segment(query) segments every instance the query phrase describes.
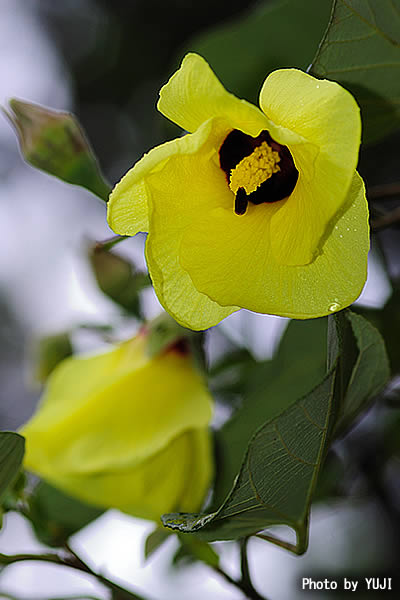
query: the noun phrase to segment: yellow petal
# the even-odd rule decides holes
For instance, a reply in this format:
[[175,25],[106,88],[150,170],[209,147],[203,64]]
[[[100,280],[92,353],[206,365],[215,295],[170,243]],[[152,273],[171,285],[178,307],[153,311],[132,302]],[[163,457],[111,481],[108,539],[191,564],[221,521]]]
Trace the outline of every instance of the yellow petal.
[[[201,330],[216,324],[239,308],[235,306],[222,307],[210,299],[207,294],[202,294],[194,287],[189,274],[181,268],[178,256],[182,236],[186,228],[195,221],[219,206],[224,206],[232,212],[233,208],[233,195],[228,186],[225,175],[219,166],[218,151],[226,132],[220,123],[213,121],[207,131],[208,136],[203,135],[204,125],[194,134],[187,137],[193,140],[201,139],[201,143],[196,141],[197,153],[172,156],[162,168],[147,178],[148,197],[151,210],[150,232],[146,244],[146,257],[151,278],[157,295],[164,308],[181,324],[195,330]],[[204,268],[209,268],[205,263]]]
[[203,58],[197,54],[189,53],[185,57],[180,68],[160,91],[160,97],[157,107],[162,114],[187,131],[193,132],[204,122],[211,118],[217,117],[224,118],[231,129],[240,129],[249,135],[256,136],[266,127],[267,121],[264,115],[258,108],[244,100],[240,100],[226,90]]
[[[271,122],[270,131],[277,141],[288,145],[299,173],[299,180],[293,193],[287,200],[279,204],[279,208],[271,219],[271,244],[275,259],[283,264],[292,265],[304,265],[311,262],[320,253],[326,232],[332,225],[336,215],[343,205],[357,164],[361,133],[361,124],[359,108],[351,94],[336,83],[325,80],[318,80],[300,71],[293,69],[284,69],[273,72],[265,81],[260,94],[260,106]],[[298,141],[284,135],[287,130],[295,132],[299,137]]]
[[64,361],[56,370],[50,379],[41,408],[22,430],[27,439],[26,466],[51,480],[59,474],[100,472],[136,466],[168,445],[173,438],[188,429],[207,426],[212,414],[211,398],[201,378],[193,368],[190,357],[171,351],[154,359],[142,358],[137,361],[138,347],[142,342],[137,338],[104,355],[86,358],[72,358]]
[[212,475],[212,447],[209,433],[206,428],[187,431],[175,438],[164,448],[141,463],[132,467],[81,474],[73,472],[66,474],[55,470],[48,479],[55,485],[67,492],[93,505],[105,508],[115,508],[138,517],[158,521],[163,513],[179,511],[195,511],[199,509],[210,486]]
[[[205,499],[205,491],[209,491],[214,473],[214,462],[213,447],[210,436],[210,430],[205,428],[200,428],[189,432],[190,436],[189,440],[190,446],[190,459],[189,468],[184,479],[182,477],[183,488],[177,505],[178,511],[193,511],[195,506],[200,508]],[[170,512],[177,512],[175,510]]]
[[367,254],[369,246],[368,227],[368,213],[363,182],[357,173],[353,179],[342,214],[326,238],[321,254],[310,264],[303,266],[287,266],[277,262],[271,247],[271,226],[277,213],[276,205],[249,206],[245,217],[239,217],[227,209],[217,208],[205,215],[185,231],[180,249],[181,266],[190,274],[194,284],[200,292],[206,293],[215,301],[223,305],[234,304],[257,312],[274,314],[302,319],[323,316],[349,305],[358,297],[366,280],[367,268]]
[[[134,235],[141,231],[146,233],[149,229],[149,220],[148,191],[147,181],[149,177],[160,172],[172,157],[177,157],[183,155],[191,155],[197,152],[204,143],[208,140],[209,151],[213,152],[215,147],[219,147],[227,133],[226,124],[217,120],[204,122],[195,135],[186,135],[182,137],[165,143],[153,149],[134,165],[115,187],[109,198],[107,219],[112,230],[121,235]],[[171,186],[167,181],[165,185]]]
[[146,183],[146,177],[156,170],[162,167],[163,163],[174,153],[179,153],[185,142],[181,141],[185,138],[181,138],[163,144],[152,149],[135,164],[116,185],[111,193],[107,207],[107,220],[112,230],[121,235],[135,235],[139,232],[148,232],[148,209]]

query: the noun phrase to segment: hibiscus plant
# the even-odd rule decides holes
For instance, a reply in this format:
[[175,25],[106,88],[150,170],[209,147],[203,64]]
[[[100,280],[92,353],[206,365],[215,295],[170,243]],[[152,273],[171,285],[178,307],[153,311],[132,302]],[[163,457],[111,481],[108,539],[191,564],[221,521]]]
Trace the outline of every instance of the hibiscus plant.
[[[173,538],[176,547],[172,563],[182,568],[198,561],[243,597],[258,600],[272,598],[268,586],[255,585],[247,548],[255,539],[300,556],[309,548],[313,507],[362,503],[372,495],[386,515],[398,543],[400,512],[392,497],[399,482],[399,383],[400,356],[399,280],[394,239],[400,230],[398,173],[380,182],[374,175],[374,165],[388,145],[398,156],[398,144],[389,144],[400,124],[400,0],[340,0],[304,3],[276,0],[220,29],[196,38],[164,76],[156,109],[169,120],[162,141],[143,144],[140,155],[120,169],[110,186],[76,116],[19,99],[12,99],[3,110],[16,131],[23,157],[34,167],[87,190],[103,202],[103,216],[112,231],[109,238],[86,245],[88,262],[100,291],[119,308],[118,319],[96,329],[100,348],[90,353],[77,352],[71,330],[45,339],[37,352],[38,376],[44,388],[35,414],[16,431],[0,431],[0,488],[2,513],[19,512],[30,522],[38,540],[52,548],[41,553],[0,554],[2,569],[23,561],[47,562],[85,573],[106,586],[113,599],[148,600],[154,593],[125,586],[91,567],[75,550],[70,537],[111,508],[155,524],[143,547],[146,560]],[[261,326],[265,314],[286,318],[280,341],[271,358],[258,358],[254,348],[237,335],[231,315],[240,311]],[[392,294],[382,308],[371,308],[356,302],[367,282],[370,251],[391,284]],[[138,268],[121,250],[135,235],[143,235],[146,270]],[[220,559],[220,541],[238,545],[241,571],[235,577]],[[268,42],[297,32],[278,62],[275,45],[259,44],[261,25]],[[311,4],[326,28],[310,37],[301,28],[312,21]],[[157,318],[145,318],[149,296],[159,312]],[[156,98],[149,90],[144,100],[155,114]],[[396,570],[396,556],[384,572],[389,578]],[[259,89],[257,105],[248,89]],[[299,13],[298,24],[288,18]]]

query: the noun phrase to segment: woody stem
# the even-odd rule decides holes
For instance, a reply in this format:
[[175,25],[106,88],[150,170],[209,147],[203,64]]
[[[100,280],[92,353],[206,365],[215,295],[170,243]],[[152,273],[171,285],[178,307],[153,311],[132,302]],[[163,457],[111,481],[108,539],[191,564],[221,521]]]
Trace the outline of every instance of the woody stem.
[[83,572],[92,576],[114,593],[112,597],[121,600],[145,600],[144,597],[129,591],[115,583],[98,573],[94,571],[84,562],[66,544],[65,549],[65,553],[57,553],[55,552],[43,554],[24,554],[8,555],[0,553],[0,565],[7,566],[18,562],[31,561],[51,563],[71,568]]

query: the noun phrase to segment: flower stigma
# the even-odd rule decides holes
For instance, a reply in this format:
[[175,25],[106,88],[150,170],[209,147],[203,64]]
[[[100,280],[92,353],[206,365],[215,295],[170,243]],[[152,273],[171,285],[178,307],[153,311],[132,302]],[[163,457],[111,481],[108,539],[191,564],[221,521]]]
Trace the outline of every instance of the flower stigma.
[[234,210],[237,215],[245,215],[249,201],[257,205],[265,202],[269,203],[279,201],[288,197],[293,191],[298,179],[298,172],[295,166],[290,152],[287,147],[275,142],[267,131],[262,131],[260,135],[254,138],[238,130],[233,130],[227,136],[220,149],[220,165],[226,175],[228,184],[235,196],[235,205]]

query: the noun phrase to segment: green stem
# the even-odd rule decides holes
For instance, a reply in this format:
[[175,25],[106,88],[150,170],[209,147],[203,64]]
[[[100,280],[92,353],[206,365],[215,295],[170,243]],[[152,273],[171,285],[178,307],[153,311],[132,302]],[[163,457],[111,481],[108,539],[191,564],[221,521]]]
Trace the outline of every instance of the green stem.
[[99,250],[109,250],[114,246],[122,241],[126,239],[131,236],[125,236],[115,235],[110,238],[106,239],[107,240],[97,242],[95,247]]
[[233,578],[220,567],[215,565],[211,567],[217,574],[225,579],[229,584],[234,586],[240,590],[244,595],[244,596],[250,600],[269,600],[265,597],[260,595],[255,589],[252,583],[249,568],[247,554],[247,543],[249,538],[245,538],[240,541],[241,567],[241,578],[238,580]]
[[[47,598],[44,600],[82,600],[83,597],[86,600],[101,600],[100,598],[86,594],[87,593],[81,593],[83,594],[58,597]],[[5,592],[0,591],[0,598],[7,600],[26,600],[21,597],[18,597]],[[29,598],[29,600],[43,600],[43,597],[35,599],[36,598]]]
[[241,578],[242,590],[246,593],[249,598],[256,600],[266,600],[266,598],[262,597],[255,589],[252,582],[250,572],[248,558],[248,545],[249,537],[245,537],[240,540],[240,551],[241,573]]
[[255,537],[276,545],[279,547],[298,555],[299,551],[297,545],[291,544],[293,543],[288,542],[267,534],[255,534]]
[[121,600],[145,600],[143,597],[129,591],[108,579],[100,574],[95,572],[84,562],[67,546],[65,548],[65,555],[56,553],[36,554],[24,554],[8,555],[0,553],[0,564],[4,565],[5,567],[18,562],[30,561],[45,562],[67,567],[77,570],[90,575],[95,578],[101,583],[113,592],[114,597],[117,597]]

